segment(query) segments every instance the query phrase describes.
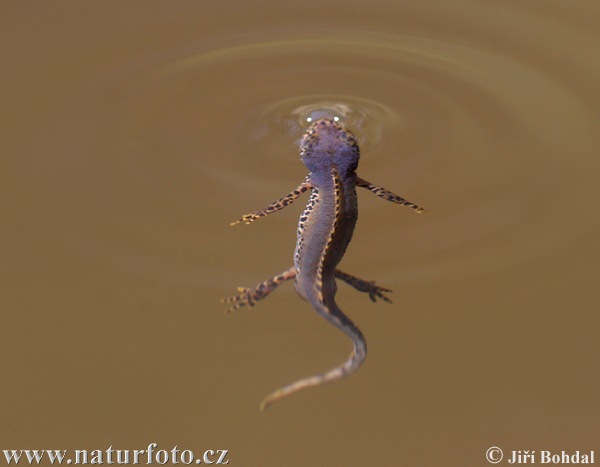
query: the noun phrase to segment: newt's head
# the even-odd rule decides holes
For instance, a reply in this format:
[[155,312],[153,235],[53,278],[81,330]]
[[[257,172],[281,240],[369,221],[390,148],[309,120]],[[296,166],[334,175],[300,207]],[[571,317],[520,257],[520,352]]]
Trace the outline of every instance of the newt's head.
[[302,161],[311,172],[330,172],[333,167],[340,173],[345,174],[355,171],[358,165],[360,153],[356,138],[343,124],[332,119],[320,119],[311,124],[302,137],[300,148],[300,156]]

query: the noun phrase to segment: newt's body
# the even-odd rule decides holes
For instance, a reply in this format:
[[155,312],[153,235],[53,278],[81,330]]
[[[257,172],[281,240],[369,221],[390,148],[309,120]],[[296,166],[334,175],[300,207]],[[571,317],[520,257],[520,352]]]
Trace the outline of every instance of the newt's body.
[[230,311],[246,305],[250,306],[270,293],[283,282],[294,278],[297,293],[311,304],[318,313],[349,336],[355,348],[348,360],[341,365],[323,374],[306,378],[279,389],[267,397],[260,406],[263,410],[275,401],[307,387],[315,386],[340,379],[355,371],[365,359],[367,351],[365,339],[360,331],[349,318],[344,315],[335,302],[336,278],[342,279],[360,291],[367,292],[374,302],[377,297],[389,301],[382,293],[391,291],[377,286],[373,282],[362,280],[339,271],[336,267],[342,258],[351,239],[358,217],[356,186],[366,188],[384,199],[411,207],[420,213],[423,209],[388,191],[357,177],[356,171],[359,160],[359,150],[355,137],[341,124],[331,119],[323,119],[315,122],[309,127],[302,139],[300,150],[301,159],[309,170],[309,175],[298,188],[283,198],[261,210],[244,216],[234,224],[241,222],[250,223],[258,218],[284,208],[310,188],[311,194],[308,204],[299,221],[294,266],[281,274],[260,284],[253,289],[239,288],[237,296],[227,299],[226,303],[234,303]]

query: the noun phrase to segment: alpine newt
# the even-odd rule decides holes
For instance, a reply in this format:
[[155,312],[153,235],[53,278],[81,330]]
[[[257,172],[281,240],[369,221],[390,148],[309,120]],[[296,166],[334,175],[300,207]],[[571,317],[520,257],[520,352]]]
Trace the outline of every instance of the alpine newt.
[[391,290],[378,286],[373,282],[361,279],[340,271],[337,267],[345,252],[353,234],[358,215],[356,187],[365,188],[383,199],[409,207],[420,213],[425,210],[385,189],[358,177],[356,173],[360,153],[356,138],[343,124],[332,119],[320,119],[311,124],[303,136],[300,146],[300,158],[309,170],[309,175],[297,188],[284,197],[260,210],[245,215],[231,225],[242,223],[249,224],[257,219],[285,208],[306,191],[311,190],[309,201],[299,220],[293,266],[280,274],[259,284],[253,288],[239,287],[237,295],[223,301],[231,305],[229,312],[244,306],[252,306],[272,292],[283,282],[294,279],[296,292],[311,304],[317,313],[345,333],[352,341],[354,348],[349,358],[339,366],[321,374],[305,378],[277,390],[264,399],[260,407],[262,411],[274,402],[303,389],[338,380],[356,371],[366,358],[367,348],[363,335],[353,322],[343,313],[335,302],[336,278],[344,281],[359,291],[367,293],[373,302],[378,298],[391,302],[383,293]]

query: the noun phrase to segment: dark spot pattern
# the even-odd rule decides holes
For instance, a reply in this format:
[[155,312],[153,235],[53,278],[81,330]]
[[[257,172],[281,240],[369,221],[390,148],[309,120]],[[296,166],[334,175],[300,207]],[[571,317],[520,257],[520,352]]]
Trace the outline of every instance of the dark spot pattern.
[[376,195],[388,201],[398,204],[407,206],[419,213],[427,212],[427,210],[418,206],[415,204],[405,199],[400,196],[395,194],[384,188],[370,183],[362,179],[358,178],[357,181],[357,186],[363,188],[367,189]]
[[[313,187],[306,207],[299,220],[297,230],[297,243],[294,257],[294,261],[296,265],[299,265],[303,252],[304,244],[304,232],[306,228],[306,224],[309,219],[312,212],[319,201],[319,191],[317,187]],[[298,266],[298,273],[300,273],[300,267]]]
[[328,309],[325,305],[322,291],[323,277],[323,266],[333,243],[334,243],[336,234],[340,221],[340,217],[342,214],[341,206],[342,202],[342,183],[338,174],[335,168],[332,168],[330,175],[332,179],[334,188],[334,222],[324,249],[321,255],[321,257],[317,271],[317,276],[315,279],[315,283],[318,293],[319,300],[325,309]]
[[244,223],[249,224],[259,218],[280,210],[284,208],[296,200],[299,196],[310,188],[309,177],[307,177],[303,183],[290,193],[262,209],[245,215],[229,225],[235,225],[239,223]]
[[[237,289],[238,294],[222,301],[231,305],[227,313],[245,306],[250,307],[267,296],[281,284],[303,274],[299,268],[307,254],[318,255],[317,272],[304,271],[303,283],[313,284],[313,303],[316,311],[348,335],[354,344],[353,352],[344,363],[322,374],[303,379],[277,390],[266,398],[260,406],[263,410],[275,401],[301,390],[340,379],[355,371],[364,361],[367,352],[366,343],[360,331],[354,324],[337,306],[333,296],[323,296],[327,293],[334,295],[336,289],[323,288],[324,280],[340,279],[360,291],[366,293],[372,301],[379,299],[391,302],[383,293],[392,291],[378,286],[372,281],[363,280],[334,268],[351,237],[356,219],[354,185],[367,189],[379,197],[398,204],[409,206],[417,212],[426,212],[423,208],[385,189],[357,177],[355,172],[359,161],[359,150],[356,137],[340,123],[333,120],[323,119],[313,123],[305,133],[301,141],[300,154],[302,160],[312,173],[318,174],[320,179],[329,177],[333,190],[328,185],[322,190],[311,184],[310,175],[295,189],[287,195],[262,209],[243,216],[231,225],[243,222],[248,224],[259,218],[280,210],[292,203],[303,193],[311,188],[311,194],[305,209],[300,217],[297,228],[297,243],[294,259],[295,265],[286,271],[251,288],[241,287]],[[312,229],[311,217],[317,209],[323,209],[324,218],[333,218],[331,232],[323,233],[322,229]],[[305,243],[316,234],[328,236],[321,251],[305,251]],[[328,212],[332,203],[334,213]],[[348,199],[354,208],[348,208]],[[335,276],[324,278],[325,273]],[[323,244],[319,238],[317,244]],[[334,197],[331,204],[329,197]]]
[[231,304],[233,305],[226,310],[226,314],[245,306],[253,307],[256,302],[264,298],[276,289],[280,284],[296,277],[297,274],[294,266],[286,271],[278,275],[259,284],[253,288],[239,287],[237,290],[238,294],[234,296],[223,299],[222,302],[227,304]]

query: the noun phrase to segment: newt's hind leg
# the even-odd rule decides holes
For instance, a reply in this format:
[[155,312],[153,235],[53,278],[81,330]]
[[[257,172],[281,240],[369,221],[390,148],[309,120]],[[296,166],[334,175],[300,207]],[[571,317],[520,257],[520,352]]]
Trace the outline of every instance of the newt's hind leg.
[[377,297],[391,304],[391,300],[382,293],[385,292],[392,292],[392,290],[375,285],[375,281],[367,281],[348,274],[336,269],[335,272],[335,277],[344,281],[359,291],[364,292],[369,294],[369,298],[375,303]]
[[276,289],[280,284],[296,277],[297,273],[296,268],[292,267],[284,272],[259,284],[255,288],[237,287],[238,295],[221,300],[222,303],[232,304],[232,306],[225,311],[229,313],[244,306],[253,307],[256,302],[264,298]]

